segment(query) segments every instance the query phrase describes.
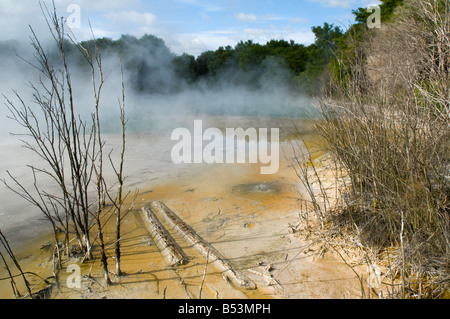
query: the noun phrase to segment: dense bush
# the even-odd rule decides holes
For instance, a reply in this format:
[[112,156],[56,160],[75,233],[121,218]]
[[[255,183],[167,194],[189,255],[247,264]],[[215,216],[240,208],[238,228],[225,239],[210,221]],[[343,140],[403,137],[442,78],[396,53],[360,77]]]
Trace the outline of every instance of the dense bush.
[[391,14],[391,23],[384,23],[381,30],[370,30],[361,26],[357,33],[347,33],[346,44],[342,46],[334,65],[327,97],[322,104],[323,121],[317,125],[331,152],[346,171],[351,181],[351,191],[345,195],[344,207],[335,217],[341,222],[356,226],[366,244],[378,247],[401,245],[403,250],[399,267],[438,276],[440,283],[448,282],[449,275],[450,229],[450,68],[450,21],[449,2],[441,0],[405,0],[404,5]]

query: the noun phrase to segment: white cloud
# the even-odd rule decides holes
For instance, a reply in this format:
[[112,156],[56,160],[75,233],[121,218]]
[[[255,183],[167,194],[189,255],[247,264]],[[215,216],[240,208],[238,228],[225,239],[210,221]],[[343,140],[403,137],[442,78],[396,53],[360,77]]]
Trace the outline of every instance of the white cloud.
[[283,21],[291,23],[304,23],[308,22],[308,20],[303,18],[296,17],[292,18],[292,17],[279,16],[271,14],[263,15],[257,15],[250,13],[248,14],[241,12],[234,14],[235,19],[246,22],[268,21]]
[[110,12],[105,15],[106,19],[110,21],[112,25],[109,29],[114,30],[118,33],[123,34],[130,34],[139,37],[143,36],[145,34],[149,34],[157,32],[156,24],[157,20],[157,16],[153,13],[145,12],[141,13],[133,10],[128,11],[114,12]]
[[38,1],[24,1],[4,0],[0,0],[0,40],[9,40],[11,39],[27,41],[31,33],[29,27],[30,24],[39,35],[41,29],[46,29],[46,25],[41,12]]
[[216,5],[208,4],[207,1],[191,0],[173,0],[176,2],[183,3],[189,5],[195,6],[203,9],[208,12],[219,12],[223,10],[223,7]]
[[248,28],[243,30],[243,37],[254,41],[255,42],[263,44],[273,39],[276,40],[292,40],[297,43],[310,44],[314,42],[315,36],[312,31],[308,30],[302,30],[294,29],[289,27],[289,28],[278,29],[276,28],[264,28],[260,29],[256,28]]
[[316,2],[328,7],[335,7],[350,8],[355,6],[362,7],[366,7],[370,4],[375,2],[376,3],[380,2],[377,0],[307,0],[311,2]]
[[207,13],[201,12],[200,15],[201,16],[203,20],[209,20],[212,18],[206,14]]
[[[41,40],[45,40],[50,37],[44,17],[43,13],[41,12],[40,1],[34,0],[24,0],[20,1],[14,0],[0,0],[0,36],[0,40],[18,39],[27,42],[30,35],[29,25],[33,27]],[[71,14],[67,12],[68,6],[73,3],[79,5],[82,20],[81,27],[72,30],[80,41],[91,38],[91,31],[88,23],[88,19],[91,19],[93,29],[96,37],[109,36],[115,34],[114,30],[104,30],[102,26],[96,25],[96,21],[91,18],[97,13],[103,11],[119,10],[132,5],[139,4],[139,0],[55,0],[55,4],[58,16],[66,18]],[[150,16],[144,16],[139,18],[139,23],[147,24],[153,18]],[[52,2],[48,0],[41,1],[47,9],[52,13]]]
[[156,22],[157,18],[154,14],[148,12],[142,13],[132,10],[128,11],[116,12],[111,12],[105,15],[110,21],[117,25],[127,25],[132,24],[137,26],[148,27],[152,26]]
[[[82,12],[84,11],[88,12],[97,11],[108,11],[117,10],[137,5],[141,2],[138,0],[94,0],[96,1],[90,0],[56,0],[55,3],[57,7],[66,7],[72,3],[74,3],[80,6]],[[51,1],[45,0],[47,4],[51,6]]]
[[254,14],[246,14],[242,12],[235,14],[235,18],[241,21],[256,21],[257,19],[256,15]]
[[288,22],[293,23],[297,23],[302,24],[309,23],[309,19],[305,18],[295,17],[288,20],[290,21]]
[[197,56],[202,53],[209,50],[216,50],[221,46],[225,46],[229,45],[233,47],[240,41],[252,40],[254,42],[264,44],[272,39],[279,40],[283,39],[288,40],[293,40],[297,43],[310,44],[314,42],[315,38],[313,32],[308,29],[302,30],[288,28],[278,29],[273,27],[271,28],[249,28],[241,29],[235,28],[215,30],[198,33],[187,33],[174,35],[170,35],[164,38],[167,44],[171,47],[172,51],[178,54],[187,53]]
[[6,18],[6,15],[13,15],[25,11],[28,6],[29,8],[29,4],[24,1],[6,0],[1,0],[0,3],[0,11]]
[[339,7],[348,8],[352,6],[356,1],[357,0],[308,0],[311,2],[317,2],[328,7]]

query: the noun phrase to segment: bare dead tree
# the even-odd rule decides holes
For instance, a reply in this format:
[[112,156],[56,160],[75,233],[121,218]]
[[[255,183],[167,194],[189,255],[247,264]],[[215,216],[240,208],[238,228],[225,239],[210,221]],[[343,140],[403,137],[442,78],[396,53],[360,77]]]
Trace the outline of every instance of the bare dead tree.
[[116,168],[111,158],[111,152],[109,155],[110,163],[113,168],[116,175],[119,186],[118,188],[117,197],[115,201],[113,201],[115,207],[116,215],[116,244],[115,242],[116,272],[117,276],[120,276],[122,273],[120,265],[121,249],[120,250],[121,228],[121,218],[122,220],[121,212],[124,199],[123,196],[123,187],[124,181],[123,170],[124,158],[126,146],[126,129],[125,106],[125,92],[123,76],[123,67],[121,62],[120,64],[122,83],[122,100],[119,99],[120,113],[121,113],[120,117],[122,134],[122,147],[120,157],[120,162],[118,170]]
[[[29,283],[25,276],[24,272],[22,271],[21,267],[16,258],[6,238],[0,229],[0,241],[10,258],[13,262],[20,274],[23,280],[27,290],[30,297],[32,297],[32,293],[31,290]],[[14,277],[11,272],[7,262],[0,250],[0,255],[7,270],[10,278],[13,291],[14,294],[16,298],[21,296],[21,295],[13,278]]]
[[[101,54],[96,43],[94,34],[92,33],[94,44],[93,52],[81,46],[79,46],[84,57],[91,70],[94,100],[94,112],[92,115],[94,129],[94,133],[98,147],[98,151],[91,153],[91,159],[95,176],[95,184],[97,195],[97,209],[93,215],[97,225],[98,231],[98,237],[100,244],[101,261],[103,266],[104,278],[107,284],[111,284],[109,273],[104,239],[103,234],[103,228],[101,219],[104,212],[105,202],[106,197],[105,193],[103,169],[103,150],[105,142],[102,139],[102,135],[99,111],[102,88],[105,82],[102,66]],[[97,72],[99,79],[97,84]]]
[[[43,160],[45,167],[39,167],[35,164],[29,166],[34,176],[34,188],[30,190],[21,182],[9,174],[14,186],[3,180],[8,188],[38,208],[52,224],[57,248],[59,242],[57,234],[61,232],[65,233],[66,252],[69,253],[70,234],[73,233],[86,260],[93,258],[91,231],[97,225],[96,237],[99,241],[101,258],[106,282],[111,283],[109,276],[105,243],[103,235],[105,225],[102,220],[106,213],[106,198],[110,198],[104,176],[104,161],[103,150],[105,142],[102,138],[101,122],[99,109],[105,78],[103,72],[101,55],[94,36],[94,48],[86,48],[77,42],[73,34],[66,33],[63,19],[58,17],[54,2],[51,10],[41,3],[41,8],[57,49],[57,58],[48,54],[31,26],[31,43],[35,52],[35,61],[28,63],[39,71],[40,77],[37,85],[31,83],[34,100],[37,107],[33,108],[26,103],[17,92],[14,92],[19,104],[5,97],[7,106],[11,114],[10,118],[16,121],[26,132],[20,136],[24,146],[36,154]],[[82,119],[77,110],[69,63],[66,53],[68,43],[76,48],[84,60],[90,71],[93,96],[93,109],[90,121]],[[122,128],[123,147],[118,171],[111,161],[120,186],[118,200],[113,202],[117,210],[118,235],[120,238],[120,208],[123,202],[123,165],[125,146],[125,113],[124,108],[125,94],[122,74],[122,103],[119,99]],[[39,182],[41,175],[45,175],[58,186],[56,192],[47,191]],[[96,197],[95,201],[90,198],[95,191]],[[120,245],[116,250],[120,258]],[[58,255],[60,261],[59,247]]]
[[16,298],[20,297],[20,293],[14,280],[14,277],[4,256],[0,250],[0,258],[2,259],[5,269],[7,270],[11,285],[12,290],[15,297]]
[[[88,194],[93,172],[93,165],[91,158],[96,149],[94,128],[88,129],[88,123],[80,118],[76,111],[71,75],[66,56],[64,44],[67,38],[65,32],[63,20],[58,18],[55,7],[52,14],[47,7],[41,7],[56,45],[58,53],[58,60],[55,64],[51,59],[31,26],[31,43],[35,52],[35,64],[28,62],[39,71],[41,75],[38,86],[32,84],[34,101],[38,108],[34,110],[24,102],[17,92],[14,93],[20,102],[20,107],[15,105],[11,100],[7,99],[7,105],[11,113],[11,117],[23,127],[27,133],[23,134],[27,140],[22,139],[25,146],[39,156],[48,166],[44,168],[29,165],[33,172],[47,175],[59,186],[60,194],[50,194],[35,183],[35,188],[38,198],[45,202],[39,207],[46,212],[45,216],[53,216],[57,207],[66,213],[65,219],[71,219],[74,232],[83,252],[88,258],[92,257],[90,236],[89,232],[90,226],[89,214],[90,208]],[[20,186],[19,191],[29,197],[33,203],[37,202],[24,187]]]

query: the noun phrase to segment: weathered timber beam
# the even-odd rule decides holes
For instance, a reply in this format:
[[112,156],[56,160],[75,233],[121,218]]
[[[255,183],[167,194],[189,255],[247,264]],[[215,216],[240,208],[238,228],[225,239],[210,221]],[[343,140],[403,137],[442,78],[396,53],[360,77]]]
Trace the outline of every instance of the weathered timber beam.
[[248,289],[256,289],[255,283],[248,278],[242,273],[234,268],[216,249],[206,242],[188,225],[180,219],[177,215],[161,202],[154,201],[150,203],[150,209],[164,219],[182,236],[193,245],[193,246],[202,256],[206,258],[219,269],[223,272],[223,276],[236,286]]
[[148,207],[143,207],[142,210],[150,232],[152,238],[158,248],[161,252],[164,257],[166,262],[171,266],[181,265],[188,262],[188,258],[182,250],[160,222],[152,211]]

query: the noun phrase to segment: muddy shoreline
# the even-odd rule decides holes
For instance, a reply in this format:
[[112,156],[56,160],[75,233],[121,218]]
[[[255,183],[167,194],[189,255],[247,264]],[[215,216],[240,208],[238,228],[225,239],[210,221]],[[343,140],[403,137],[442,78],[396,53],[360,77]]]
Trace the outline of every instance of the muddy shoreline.
[[[199,115],[181,118],[177,117],[170,121],[163,130],[144,132],[127,135],[127,148],[125,156],[125,166],[124,170],[126,175],[125,186],[127,190],[132,191],[138,190],[144,192],[154,186],[183,176],[188,172],[194,170],[201,172],[211,167],[194,164],[185,164],[177,165],[173,163],[170,154],[175,142],[171,141],[171,131],[180,126],[191,129],[195,119],[202,119],[205,128],[210,127],[216,127],[223,130],[227,127],[258,128],[266,128],[275,127],[281,130],[280,138],[282,143],[296,139],[302,134],[302,137],[309,136],[313,139],[311,123],[307,120],[278,117],[261,117],[221,116]],[[7,236],[12,246],[17,249],[27,245],[50,230],[50,225],[38,209],[7,189],[4,185],[0,182],[0,200],[2,204],[0,208],[0,227]],[[17,137],[9,137],[2,140],[0,144],[0,179],[5,179],[14,187],[14,183],[7,177],[7,171],[25,185],[31,188],[34,183],[28,166],[31,162],[39,167],[46,167],[42,160],[30,151],[24,148]],[[106,142],[105,152],[119,150],[121,141],[119,135],[103,135]],[[40,176],[40,183],[52,191],[57,187],[45,176]],[[113,173],[106,164],[104,173],[112,177]],[[112,153],[113,159],[117,159],[118,151]]]
[[[304,120],[298,121],[297,126],[304,131],[297,133],[289,119],[267,119],[266,122],[256,119],[216,117],[208,120],[216,127],[234,125],[231,127],[283,127],[279,173],[274,175],[261,175],[257,164],[180,165],[169,169],[170,149],[164,134],[152,137],[152,147],[148,148],[148,134],[129,136],[127,189],[139,188],[139,193],[134,202],[134,208],[123,221],[122,259],[121,264],[125,275],[120,277],[112,275],[113,285],[108,287],[103,284],[99,260],[81,264],[81,289],[69,289],[66,284],[69,273],[60,272],[60,289],[53,289],[51,298],[67,299],[90,298],[126,298],[175,299],[198,298],[202,279],[205,278],[201,297],[206,299],[223,298],[239,299],[250,298],[359,298],[359,283],[350,269],[334,255],[328,253],[322,258],[316,259],[313,245],[292,233],[292,226],[299,223],[299,201],[302,195],[291,161],[293,155],[290,142],[299,138],[315,139]],[[174,238],[189,258],[189,263],[176,267],[167,267],[158,248],[153,241],[139,211],[151,201],[162,201],[235,267],[256,283],[258,289],[250,291],[239,289],[222,278],[221,271],[211,264],[204,275],[206,259],[166,225]],[[17,251],[24,269],[38,273],[44,278],[52,274],[50,252],[40,247],[53,241],[51,236],[45,234]],[[11,298],[9,283],[0,282],[1,298]],[[108,246],[114,242],[114,226],[108,226],[105,238]],[[114,263],[110,257],[111,269]],[[76,264],[80,261],[70,260]]]

